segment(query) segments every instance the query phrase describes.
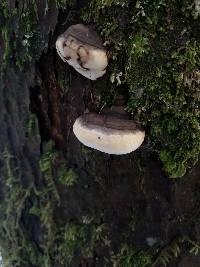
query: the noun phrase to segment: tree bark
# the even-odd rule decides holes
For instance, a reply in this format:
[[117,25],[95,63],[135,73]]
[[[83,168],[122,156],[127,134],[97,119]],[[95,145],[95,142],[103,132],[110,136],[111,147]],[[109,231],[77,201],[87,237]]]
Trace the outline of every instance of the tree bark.
[[[200,266],[199,257],[190,254],[188,250],[196,248],[199,254],[199,212],[200,164],[195,165],[182,179],[175,182],[169,179],[163,168],[156,152],[150,150],[145,146],[131,154],[119,156],[109,155],[84,147],[75,137],[71,129],[76,118],[84,113],[86,109],[96,111],[96,89],[99,83],[103,84],[103,80],[91,82],[61,61],[56,52],[55,43],[57,36],[73,23],[79,23],[80,19],[76,13],[86,2],[76,1],[64,11],[53,1],[38,0],[30,3],[26,1],[8,1],[7,11],[15,15],[10,16],[2,12],[0,22],[2,29],[0,43],[1,76],[0,87],[0,195],[1,199],[0,242],[4,266],[36,267],[91,266],[162,266],[162,259],[170,258],[167,266]],[[30,14],[32,23],[30,37],[23,27],[27,26],[30,20],[23,21],[27,8],[31,10]],[[130,257],[131,264],[122,265],[123,259]],[[30,42],[35,48],[24,46],[23,42]],[[36,7],[37,13],[32,14]]]

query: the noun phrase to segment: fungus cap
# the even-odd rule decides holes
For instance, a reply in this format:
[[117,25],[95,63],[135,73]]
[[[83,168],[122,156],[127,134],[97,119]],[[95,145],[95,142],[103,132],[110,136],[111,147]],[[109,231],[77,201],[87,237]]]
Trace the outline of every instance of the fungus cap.
[[68,28],[68,30],[59,36],[56,42],[56,48],[58,53],[62,60],[72,66],[78,72],[89,79],[94,80],[104,75],[106,71],[106,69],[108,62],[106,51],[103,46],[102,40],[101,39],[96,32],[89,28],[81,24],[76,24],[78,25],[73,25]]
[[103,43],[97,32],[96,32],[90,28],[82,24],[71,25],[62,35],[65,37],[66,40],[69,36],[71,36],[77,39],[82,42],[100,49],[104,49]]
[[93,114],[95,113],[88,113],[77,118],[73,126],[73,131],[78,140],[82,143],[87,146],[109,154],[117,154],[115,155],[125,154],[129,153],[137,149],[144,141],[145,133],[137,128],[135,123],[130,120],[126,120],[112,116]]

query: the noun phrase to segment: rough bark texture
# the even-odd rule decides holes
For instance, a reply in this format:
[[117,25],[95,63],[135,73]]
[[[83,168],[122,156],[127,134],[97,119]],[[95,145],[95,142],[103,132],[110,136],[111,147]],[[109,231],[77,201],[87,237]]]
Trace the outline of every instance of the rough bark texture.
[[[85,147],[80,144],[73,134],[72,126],[76,118],[87,109],[94,111],[98,110],[97,88],[104,85],[103,78],[92,83],[62,62],[56,53],[54,45],[57,36],[67,29],[69,25],[80,22],[79,11],[89,1],[74,1],[72,5],[64,1],[67,9],[62,11],[62,1],[48,1],[39,0],[37,1],[5,1],[0,20],[2,29],[0,41],[0,60],[2,64],[0,87],[0,194],[1,200],[0,243],[5,266],[36,267],[93,266],[97,267],[110,266],[128,267],[163,266],[196,267],[200,266],[200,246],[200,163],[190,169],[186,175],[179,180],[173,181],[166,174],[156,152],[149,148],[148,142],[140,149],[128,155],[118,156],[107,155]],[[22,19],[27,7],[30,11],[32,36],[22,28],[30,23]],[[122,13],[120,23],[124,26],[126,20]],[[30,42],[27,53],[26,47],[21,44],[26,41]],[[120,89],[126,97],[126,84],[124,89]],[[5,11],[15,14],[10,17]]]

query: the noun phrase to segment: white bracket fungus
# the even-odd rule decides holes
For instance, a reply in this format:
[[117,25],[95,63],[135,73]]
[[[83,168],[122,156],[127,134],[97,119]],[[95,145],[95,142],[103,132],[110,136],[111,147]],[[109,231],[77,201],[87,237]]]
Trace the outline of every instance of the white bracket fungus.
[[58,53],[62,60],[72,66],[78,72],[84,76],[89,79],[94,80],[102,76],[106,73],[106,68],[108,64],[107,54],[105,48],[103,47],[103,43],[101,39],[96,32],[89,28],[81,24],[76,24],[78,25],[73,25],[68,28],[64,33],[59,36],[56,42],[56,48]]
[[87,146],[109,154],[117,154],[115,155],[125,154],[129,153],[137,149],[144,141],[145,133],[137,128],[136,124],[132,120],[124,119],[123,117],[119,117],[111,115],[101,115],[93,113],[89,113],[81,116],[77,118],[73,126],[73,131],[78,140],[82,143]]

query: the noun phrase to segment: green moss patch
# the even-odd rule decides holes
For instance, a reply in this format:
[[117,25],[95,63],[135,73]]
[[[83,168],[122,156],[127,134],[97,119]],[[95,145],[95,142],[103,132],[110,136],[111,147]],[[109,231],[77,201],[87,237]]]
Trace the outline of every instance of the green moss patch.
[[99,31],[102,35],[106,42],[110,59],[109,66],[109,72],[107,76],[107,93],[102,93],[102,101],[108,103],[112,92],[122,90],[124,94],[128,94],[127,109],[133,116],[138,121],[146,128],[147,135],[150,136],[151,146],[158,154],[163,163],[164,168],[170,177],[174,178],[183,176],[189,167],[193,165],[197,162],[200,150],[199,111],[199,62],[200,57],[199,36],[197,32],[197,27],[199,19],[195,4],[188,1],[171,1],[170,5],[166,0],[158,1],[101,1],[96,0],[90,1],[88,11],[84,10],[82,18],[86,22],[96,24]]

